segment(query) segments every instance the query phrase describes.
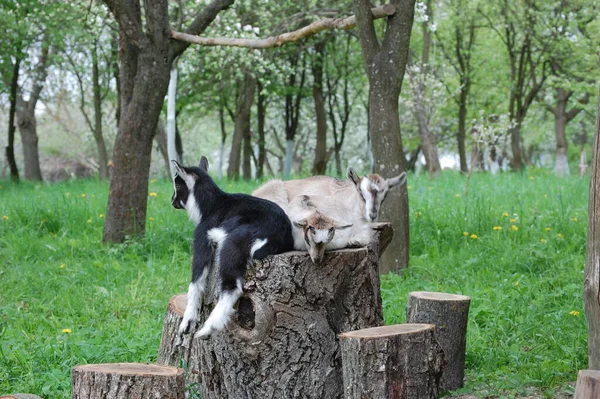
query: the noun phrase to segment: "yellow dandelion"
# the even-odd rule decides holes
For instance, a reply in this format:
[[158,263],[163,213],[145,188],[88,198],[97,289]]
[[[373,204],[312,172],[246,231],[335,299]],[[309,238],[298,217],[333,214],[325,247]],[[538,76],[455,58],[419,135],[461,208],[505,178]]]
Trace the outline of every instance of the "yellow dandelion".
[[570,221],[577,222],[578,222],[578,219],[575,217],[574,217],[570,219],[572,220]]
[[544,198],[548,198],[548,195],[546,194],[544,194]]
[[498,231],[502,230],[502,226],[494,226],[493,229],[494,231]]
[[513,219],[515,218],[511,219],[510,218],[510,223],[516,223],[517,221],[517,219]]
[[150,180],[150,183],[155,183],[158,181],[156,180],[158,179],[154,178]]
[[88,195],[84,193],[82,194],[81,195],[82,198],[86,198],[87,196]]
[[569,314],[576,317],[580,315],[580,312],[576,310],[573,310],[569,312]]
[[62,263],[64,264],[60,264],[59,268],[62,269],[66,268],[66,264]]
[[99,214],[99,218],[104,218],[105,216],[105,214]]
[[87,222],[89,224],[93,223],[92,222],[92,219],[88,219]]
[[152,217],[149,218],[150,221],[154,221],[156,219]]
[[422,216],[422,212],[419,211],[415,213],[416,217],[421,217]]
[[456,199],[457,198],[460,198],[461,196],[461,194],[455,194]]
[[535,177],[531,176],[530,175],[529,180],[534,180],[534,178]]
[[9,216],[5,215],[3,217],[4,220],[9,220]]
[[562,238],[565,236],[561,233],[558,233],[557,236],[558,238]]
[[517,231],[520,229],[515,225],[511,225],[511,230],[513,231]]
[[62,330],[63,333],[68,334],[72,333],[72,330],[67,328],[66,328]]
[[545,238],[541,238],[540,242],[541,240],[541,243],[547,243],[547,240]]
[[519,286],[519,282],[517,282],[516,281],[515,286]]
[[475,234],[471,234],[470,237],[472,239],[476,239],[479,237]]
[[157,193],[155,192],[150,192],[149,195],[151,197],[156,197],[157,195]]
[[407,189],[411,189],[412,187],[413,186],[409,185],[408,184]]
[[469,235],[469,233],[465,231],[464,233],[463,231],[463,236],[468,237]]
[[509,217],[509,213],[507,212],[505,212],[501,215],[504,217]]
[[551,228],[550,227],[546,227],[545,230],[547,232],[551,231]]

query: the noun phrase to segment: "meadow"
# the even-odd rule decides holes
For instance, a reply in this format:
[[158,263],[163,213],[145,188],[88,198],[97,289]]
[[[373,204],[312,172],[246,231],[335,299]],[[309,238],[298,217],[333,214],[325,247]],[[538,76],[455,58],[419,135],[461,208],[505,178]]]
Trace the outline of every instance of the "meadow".
[[[410,175],[408,182],[411,231],[410,268],[382,277],[382,294],[386,324],[403,323],[408,292],[424,290],[463,294],[472,297],[468,329],[466,387],[451,395],[468,393],[480,397],[493,395],[504,398],[534,394],[553,399],[558,391],[570,393],[578,370],[587,367],[585,316],[583,311],[582,284],[586,249],[588,178],[557,179],[546,170],[531,170],[522,174],[474,174],[465,195],[465,176],[446,171],[439,179]],[[90,180],[71,181],[57,184],[0,183],[0,393],[29,392],[48,398],[70,398],[70,368],[76,364],[112,362],[151,362],[156,359],[166,304],[171,295],[185,291],[190,277],[190,241],[193,229],[185,213],[171,208],[172,183],[167,180],[150,180],[146,237],[117,245],[102,245],[101,240],[108,189],[107,183]],[[260,183],[219,182],[226,191],[250,192]]]

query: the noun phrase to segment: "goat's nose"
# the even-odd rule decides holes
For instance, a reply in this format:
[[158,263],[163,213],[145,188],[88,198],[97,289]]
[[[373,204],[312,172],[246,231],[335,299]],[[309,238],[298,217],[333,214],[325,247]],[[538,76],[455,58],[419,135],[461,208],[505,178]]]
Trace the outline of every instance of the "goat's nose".
[[375,221],[377,218],[378,214],[375,212],[371,212],[369,215],[371,220],[369,221]]

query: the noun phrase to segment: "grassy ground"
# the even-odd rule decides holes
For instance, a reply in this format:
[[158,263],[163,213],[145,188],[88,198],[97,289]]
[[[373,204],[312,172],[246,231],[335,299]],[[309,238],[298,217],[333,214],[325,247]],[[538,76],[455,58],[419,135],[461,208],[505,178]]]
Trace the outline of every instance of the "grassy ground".
[[[472,298],[468,335],[466,388],[460,391],[480,397],[495,395],[508,398],[533,393],[551,398],[560,390],[572,390],[566,383],[575,380],[577,370],[586,367],[586,334],[581,293],[586,239],[588,180],[575,177],[559,180],[540,170],[521,175],[505,174],[499,176],[475,175],[470,181],[468,197],[464,194],[465,178],[449,173],[434,181],[424,176],[409,176],[411,231],[411,267],[401,273],[382,276],[382,293],[386,323],[402,323],[409,291],[427,290],[466,294]],[[193,227],[184,213],[170,208],[171,182],[151,180],[146,238],[140,241],[104,246],[100,243],[107,196],[107,184],[88,180],[49,185],[0,183],[0,393],[29,392],[48,398],[70,397],[70,368],[76,364],[127,361],[143,362],[156,360],[164,311],[169,297],[186,289],[189,276],[190,243]],[[256,184],[221,183],[224,190],[250,192]]]

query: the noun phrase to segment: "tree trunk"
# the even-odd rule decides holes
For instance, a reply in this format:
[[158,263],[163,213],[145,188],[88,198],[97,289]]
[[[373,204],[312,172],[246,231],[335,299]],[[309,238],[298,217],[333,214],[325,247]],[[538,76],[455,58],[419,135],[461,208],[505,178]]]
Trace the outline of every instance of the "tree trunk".
[[25,101],[20,93],[17,98],[17,114],[18,126],[21,137],[24,160],[24,178],[28,180],[43,181],[40,165],[38,144],[37,125],[35,113],[35,104],[32,105],[30,101]]
[[168,90],[167,105],[167,151],[168,157],[167,162],[167,167],[170,171],[172,177],[175,173],[174,165],[171,164],[170,160],[174,160],[180,163],[183,162],[178,155],[176,147],[176,100],[177,92],[178,70],[177,63],[175,60],[171,68]]
[[345,399],[439,399],[439,383],[445,364],[443,351],[435,338],[435,326],[430,324],[402,324],[398,325],[370,328],[339,334],[342,354],[344,393]]
[[313,87],[313,96],[315,108],[316,124],[316,142],[315,155],[312,168],[312,175],[322,175],[326,173],[327,159],[327,125],[325,105],[325,101],[323,93],[323,69],[326,41],[321,39],[315,46],[315,56],[312,61]]
[[21,59],[17,57],[13,66],[13,73],[12,73],[9,99],[10,103],[9,114],[8,139],[7,146],[5,149],[6,158],[10,171],[11,181],[15,182],[19,182],[19,173],[15,158],[14,149],[14,143],[16,127],[15,120],[17,101],[17,97],[18,81]]
[[94,112],[94,126],[93,133],[98,153],[99,174],[100,180],[105,180],[109,178],[108,167],[108,155],[103,135],[102,118],[102,101],[100,83],[98,59],[98,44],[95,40],[92,50],[92,74],[93,90]]
[[573,399],[593,399],[600,398],[600,371],[596,370],[580,370],[578,374],[577,382],[576,387],[575,394]]
[[510,129],[511,144],[512,156],[511,166],[514,171],[522,171],[524,166],[521,148],[521,138],[520,129],[521,125],[519,121],[516,121],[516,125]]
[[[394,0],[390,3],[395,7],[395,14],[388,17],[384,37],[381,43],[378,41],[368,0],[353,0],[353,7],[355,12],[365,67],[369,80],[369,122],[368,127],[374,159],[374,172],[388,176],[394,176],[405,170],[405,161],[400,130],[398,100],[407,61],[411,30],[414,16],[414,0]],[[406,185],[402,185],[398,190],[392,190],[389,194],[390,198],[382,205],[381,220],[392,222],[397,230],[390,249],[381,260],[381,272],[383,273],[408,267],[409,253],[408,197]]]
[[587,251],[586,263],[584,273],[584,283],[583,292],[587,324],[588,338],[588,347],[589,369],[600,370],[600,252],[600,96],[599,100],[596,117],[590,188],[588,218]]
[[242,173],[243,179],[247,181],[252,179],[252,174],[251,163],[253,155],[252,149],[251,136],[251,131],[249,127],[244,131],[243,146],[243,152]]
[[168,150],[168,134],[163,122],[159,119],[157,123],[156,132],[154,137],[156,144],[165,164],[165,172],[167,177],[171,177],[172,175],[170,158]]
[[[190,372],[187,382],[201,382],[203,389],[203,398],[313,398],[318,399],[341,398],[343,390],[340,351],[336,335],[343,331],[383,325],[379,285],[378,262],[379,256],[391,239],[392,229],[390,224],[378,224],[374,240],[368,247],[327,252],[322,264],[315,267],[306,252],[295,251],[268,257],[261,261],[255,261],[246,274],[243,297],[239,301],[236,313],[227,329],[213,336],[209,341],[178,339],[177,330],[185,305],[183,297],[172,298],[166,315],[159,357],[161,363],[179,364],[183,360]],[[200,313],[200,324],[204,321],[216,301],[217,273],[213,270],[207,284],[208,289]]]
[[410,292],[408,302],[406,316],[407,323],[424,323],[436,325],[435,337],[444,351],[447,366],[442,375],[440,383],[441,392],[450,391],[463,387],[465,363],[467,326],[470,298],[466,296],[432,292]]
[[266,113],[266,97],[263,91],[263,86],[259,79],[257,82],[257,89],[258,93],[257,100],[257,120],[258,142],[258,162],[256,166],[256,179],[262,179],[264,175],[264,169],[266,157],[265,127]]
[[554,170],[556,175],[561,177],[570,176],[567,156],[568,144],[566,136],[567,116],[567,102],[570,95],[566,90],[559,88],[557,90],[556,105],[553,111],[555,118],[556,153],[555,166]]
[[122,106],[119,127],[114,146],[112,177],[110,183],[109,196],[103,238],[103,242],[123,242],[127,236],[139,236],[144,235],[147,206],[149,168],[151,160],[152,144],[159,117],[168,86],[170,65],[157,49],[151,47],[140,50],[136,57],[138,66],[135,71],[129,70],[130,66],[123,70],[125,62],[121,61],[121,82]]
[[130,363],[116,363],[112,364],[92,364],[76,366],[72,370],[72,399],[119,399],[142,398],[171,399],[185,399],[185,391],[184,370],[179,368],[152,364]]
[[[398,105],[397,96],[384,96],[381,88],[375,87],[371,89],[370,102],[369,123],[372,136],[372,146],[374,158],[374,173],[378,173],[388,177],[396,176],[406,169],[400,131]],[[387,199],[382,206],[379,220],[392,222],[395,227],[395,234],[391,247],[382,258],[380,268],[382,274],[406,268],[409,262],[409,237],[408,196],[406,185],[401,185],[398,189],[390,190],[387,195]]]
[[253,75],[249,72],[245,72],[244,77],[241,83],[237,104],[235,125],[231,148],[227,173],[227,178],[235,180],[239,179],[240,168],[242,159],[242,146],[244,139],[249,132],[250,128],[251,109],[254,99],[254,93],[256,81]]
[[467,106],[468,89],[470,85],[468,87],[464,82],[460,89],[459,100],[458,127],[457,138],[457,143],[459,155],[460,165],[460,169],[463,174],[466,174],[470,171],[467,165],[466,150],[465,142],[466,136],[466,128]]

